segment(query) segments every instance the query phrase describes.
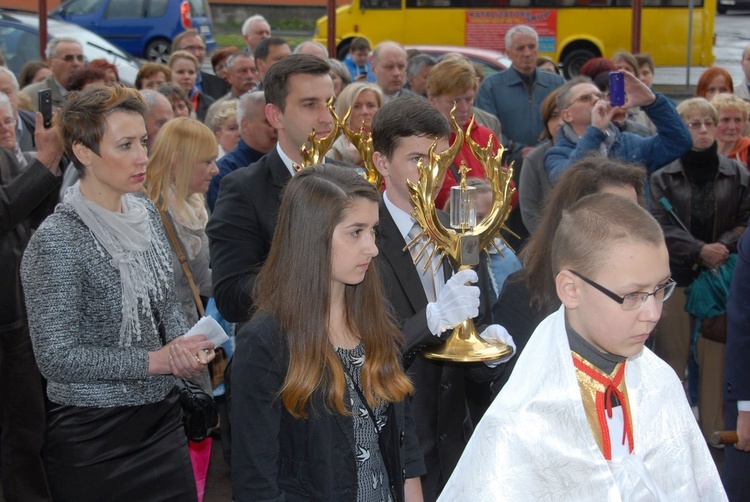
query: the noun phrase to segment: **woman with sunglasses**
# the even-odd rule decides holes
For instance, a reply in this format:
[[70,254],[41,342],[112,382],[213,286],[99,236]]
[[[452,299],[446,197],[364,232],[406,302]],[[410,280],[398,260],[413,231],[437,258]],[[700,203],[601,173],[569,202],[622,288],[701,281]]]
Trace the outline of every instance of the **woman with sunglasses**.
[[[716,138],[718,114],[714,106],[703,98],[692,98],[681,103],[676,109],[689,129],[693,140],[693,147],[679,159],[657,171],[651,177],[651,210],[663,228],[669,253],[671,270],[678,287],[675,292],[675,300],[668,305],[664,317],[670,321],[661,324],[654,348],[655,352],[668,362],[680,377],[684,377],[691,341],[691,328],[694,322],[685,311],[686,290],[703,270],[715,270],[722,266],[736,250],[737,243],[747,225],[750,214],[750,184],[748,172],[740,163],[718,154]],[[722,408],[724,344],[701,337],[697,340],[697,354],[700,362],[698,398],[701,427],[706,437],[716,430],[723,430]]]

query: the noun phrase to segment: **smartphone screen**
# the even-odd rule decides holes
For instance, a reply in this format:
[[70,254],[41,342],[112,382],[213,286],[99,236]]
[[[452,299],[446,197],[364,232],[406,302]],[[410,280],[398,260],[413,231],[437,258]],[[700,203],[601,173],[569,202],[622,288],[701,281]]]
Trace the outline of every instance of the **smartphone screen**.
[[609,93],[611,106],[616,107],[623,106],[625,102],[624,79],[623,73],[612,71],[609,75]]
[[52,124],[52,103],[51,90],[47,89],[43,89],[38,92],[38,108],[43,117],[43,122],[44,128],[50,128]]

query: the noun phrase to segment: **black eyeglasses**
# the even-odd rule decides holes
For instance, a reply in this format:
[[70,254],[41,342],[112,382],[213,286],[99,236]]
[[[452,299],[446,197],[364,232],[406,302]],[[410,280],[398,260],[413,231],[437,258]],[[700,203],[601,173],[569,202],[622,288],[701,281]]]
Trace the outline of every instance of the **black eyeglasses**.
[[68,54],[64,56],[58,56],[57,59],[61,59],[68,63],[73,62],[75,59],[79,62],[83,62],[85,58],[85,56],[81,54],[78,55]]
[[634,292],[621,296],[616,294],[592,280],[573,270],[568,270],[573,274],[605,295],[620,304],[623,310],[635,310],[641,307],[647,301],[648,297],[653,295],[656,301],[664,302],[671,296],[677,283],[671,278],[665,283],[657,286],[653,293],[641,292]]

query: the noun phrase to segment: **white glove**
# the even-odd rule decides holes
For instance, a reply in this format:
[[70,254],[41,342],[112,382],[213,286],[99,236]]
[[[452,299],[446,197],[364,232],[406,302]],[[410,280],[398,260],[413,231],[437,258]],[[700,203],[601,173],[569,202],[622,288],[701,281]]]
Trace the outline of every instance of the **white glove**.
[[506,362],[512,358],[516,351],[516,347],[512,337],[504,327],[498,324],[494,324],[488,326],[480,335],[481,338],[490,343],[496,343],[501,342],[509,346],[512,350],[510,354],[499,359],[490,361],[484,361],[489,368],[494,368],[499,365]]
[[478,282],[478,276],[474,270],[468,269],[457,273],[449,279],[441,290],[436,301],[428,303],[426,310],[427,325],[431,333],[439,336],[443,331],[453,328],[467,319],[476,317],[479,313],[480,297],[480,289],[476,286],[467,285],[468,282],[474,283]]

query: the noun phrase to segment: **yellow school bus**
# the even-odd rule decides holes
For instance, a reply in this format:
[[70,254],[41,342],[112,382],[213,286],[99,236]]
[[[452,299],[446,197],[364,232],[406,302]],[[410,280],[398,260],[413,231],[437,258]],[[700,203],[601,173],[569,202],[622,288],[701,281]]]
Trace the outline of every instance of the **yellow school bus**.
[[[539,52],[550,57],[561,64],[567,75],[575,74],[585,61],[596,56],[610,57],[616,50],[631,49],[631,0],[352,0],[351,4],[336,9],[336,44],[339,57],[345,56],[352,39],[360,36],[368,39],[372,46],[384,40],[392,40],[405,44],[436,44],[465,46],[505,51],[504,35],[513,25],[524,24],[534,27],[539,34]],[[650,53],[659,66],[679,66],[687,63],[689,13],[688,0],[643,0],[641,51]],[[714,23],[717,0],[694,0],[691,65],[710,66],[713,62]],[[327,17],[317,20],[315,39],[325,44],[327,40]]]

